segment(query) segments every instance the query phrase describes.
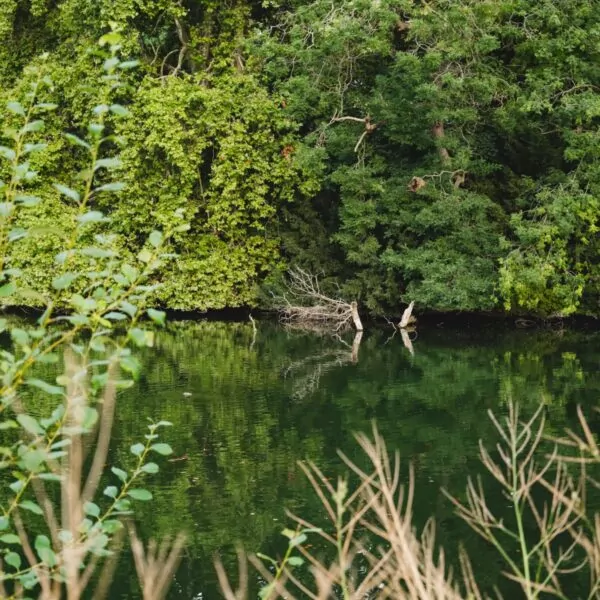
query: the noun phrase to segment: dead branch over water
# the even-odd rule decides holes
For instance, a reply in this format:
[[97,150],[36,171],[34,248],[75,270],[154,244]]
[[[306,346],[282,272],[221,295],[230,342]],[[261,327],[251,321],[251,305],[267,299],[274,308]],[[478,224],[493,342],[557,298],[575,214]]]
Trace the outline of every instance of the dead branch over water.
[[282,322],[291,327],[305,329],[329,329],[336,332],[340,332],[353,326],[360,332],[363,328],[356,302],[347,302],[341,299],[329,297],[322,291],[318,277],[298,267],[289,271],[286,286],[286,292],[274,300]]

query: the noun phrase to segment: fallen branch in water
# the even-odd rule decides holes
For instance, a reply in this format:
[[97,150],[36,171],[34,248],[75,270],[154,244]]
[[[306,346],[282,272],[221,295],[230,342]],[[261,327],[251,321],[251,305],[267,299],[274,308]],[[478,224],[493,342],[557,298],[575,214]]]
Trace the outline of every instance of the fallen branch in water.
[[288,272],[287,291],[282,296],[274,298],[282,322],[289,326],[304,329],[329,329],[338,332],[348,328],[353,324],[357,331],[362,331],[363,329],[356,302],[349,302],[327,296],[322,292],[317,276],[310,273],[300,268],[296,268]]

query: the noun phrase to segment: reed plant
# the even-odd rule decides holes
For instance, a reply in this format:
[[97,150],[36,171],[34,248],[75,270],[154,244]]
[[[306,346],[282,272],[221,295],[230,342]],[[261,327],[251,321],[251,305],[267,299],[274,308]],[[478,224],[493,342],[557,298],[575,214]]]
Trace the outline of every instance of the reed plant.
[[[320,527],[295,514],[288,514],[294,526],[282,532],[289,538],[287,553],[280,559],[239,553],[240,573],[238,586],[233,586],[220,561],[215,563],[225,600],[247,600],[250,565],[265,583],[260,598],[271,600],[276,598],[324,600],[332,597],[347,600],[386,598],[397,600],[482,599],[489,596],[481,590],[470,560],[463,549],[458,552],[458,573],[454,576],[435,540],[435,526],[431,519],[420,532],[413,523],[414,475],[409,467],[407,484],[401,484],[399,454],[390,455],[375,425],[370,437],[360,433],[355,437],[370,466],[366,470],[340,452],[340,456],[351,476],[338,479],[336,485],[312,462],[299,464],[321,502],[329,523]],[[461,518],[486,542],[494,547],[505,566],[504,575],[521,589],[521,597],[530,600],[553,597],[565,600],[574,598],[569,586],[578,580],[578,597],[590,600],[600,597],[600,513],[587,501],[588,486],[600,487],[592,472],[600,459],[600,449],[583,413],[579,410],[580,433],[568,430],[560,440],[545,436],[545,408],[542,404],[531,417],[522,420],[518,405],[509,403],[505,418],[488,413],[498,433],[498,443],[491,449],[481,441],[480,454],[483,467],[491,477],[483,484],[481,477],[469,478],[464,499],[445,494]],[[491,499],[500,497],[511,509],[496,515]],[[319,536],[329,548],[307,542],[307,535]],[[492,596],[502,597],[497,589]],[[580,588],[586,580],[584,595]]]

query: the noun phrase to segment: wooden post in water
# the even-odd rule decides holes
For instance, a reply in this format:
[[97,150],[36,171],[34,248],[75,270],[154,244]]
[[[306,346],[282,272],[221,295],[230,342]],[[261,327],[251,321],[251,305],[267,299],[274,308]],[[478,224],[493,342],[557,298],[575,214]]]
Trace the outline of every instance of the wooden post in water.
[[411,321],[412,312],[414,307],[414,301],[412,301],[404,312],[402,316],[401,320],[398,326],[401,330],[407,328]]
[[360,330],[356,332],[355,337],[353,341],[351,353],[351,363],[358,363],[358,355],[361,341],[363,333],[364,332]]
[[350,305],[351,307],[351,313],[353,322],[355,327],[358,332],[362,332],[363,331],[363,327],[358,311],[357,304],[354,300]]

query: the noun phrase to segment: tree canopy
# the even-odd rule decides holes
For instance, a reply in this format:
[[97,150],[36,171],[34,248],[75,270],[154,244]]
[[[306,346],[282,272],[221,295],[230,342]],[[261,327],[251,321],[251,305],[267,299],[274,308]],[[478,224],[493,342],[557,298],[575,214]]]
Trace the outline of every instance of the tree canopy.
[[[38,63],[43,51],[55,87],[48,95],[62,107],[39,134],[49,146],[32,165],[40,173],[77,172],[82,150],[59,133],[66,129],[77,135],[98,86],[94,40],[111,28],[119,28],[127,52],[140,65],[126,72],[128,86],[120,90],[119,104],[132,114],[125,120],[113,115],[115,143],[120,142],[123,189],[98,200],[98,207],[112,218],[121,253],[137,253],[150,231],[165,226],[179,208],[192,226],[172,241],[179,259],[156,276],[163,284],[155,302],[170,308],[201,310],[257,304],[260,286],[271,285],[288,265],[298,265],[318,273],[374,313],[392,312],[411,299],[422,308],[447,311],[506,311],[541,315],[600,314],[600,273],[598,224],[600,184],[600,13],[583,0],[99,0],[0,0],[0,94],[10,100],[26,88],[28,68]],[[10,261],[23,269],[29,285],[42,292],[51,282],[53,257],[72,207],[67,196],[40,184],[36,193],[45,199],[20,225],[45,233],[21,245]],[[0,118],[9,125],[9,112]]]

